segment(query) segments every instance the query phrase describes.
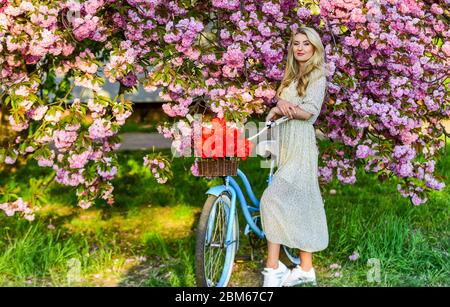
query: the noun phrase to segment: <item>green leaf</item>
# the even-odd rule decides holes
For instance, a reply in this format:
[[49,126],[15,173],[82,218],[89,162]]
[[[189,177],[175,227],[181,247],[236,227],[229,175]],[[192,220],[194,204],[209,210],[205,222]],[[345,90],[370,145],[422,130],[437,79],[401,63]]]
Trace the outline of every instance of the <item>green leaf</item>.
[[6,96],[6,98],[4,100],[5,105],[8,106],[6,105],[10,104],[11,100],[11,97],[10,96]]

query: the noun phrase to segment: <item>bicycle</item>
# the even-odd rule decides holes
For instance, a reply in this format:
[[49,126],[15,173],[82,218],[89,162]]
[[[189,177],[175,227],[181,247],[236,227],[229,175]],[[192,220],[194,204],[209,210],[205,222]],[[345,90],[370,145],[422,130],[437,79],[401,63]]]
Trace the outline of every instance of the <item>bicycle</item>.
[[[235,207],[238,199],[241,206],[241,210],[247,223],[244,233],[249,236],[253,235],[262,240],[266,237],[262,230],[259,212],[259,201],[255,196],[246,175],[238,168],[237,175],[242,181],[253,206],[248,205],[241,187],[232,176],[223,176],[224,184],[212,187],[206,192],[208,196],[201,213],[196,235],[196,280],[198,286],[207,287],[226,287],[231,277],[233,263],[239,247],[239,229],[238,212]],[[289,120],[286,115],[274,121],[266,122],[265,128],[255,135],[248,139],[252,140],[263,132]],[[274,160],[270,157],[274,153],[269,149],[257,154],[271,160],[269,176],[266,182],[271,185],[274,167]],[[300,264],[299,259],[290,248],[283,245],[281,251],[293,265]],[[272,141],[264,141],[257,146],[267,145],[263,143]]]

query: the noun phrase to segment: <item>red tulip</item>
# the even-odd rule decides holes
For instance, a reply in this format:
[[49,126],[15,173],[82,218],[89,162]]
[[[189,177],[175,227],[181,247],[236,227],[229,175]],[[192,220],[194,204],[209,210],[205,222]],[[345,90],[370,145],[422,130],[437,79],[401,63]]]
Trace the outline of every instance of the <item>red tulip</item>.
[[236,129],[230,128],[227,129],[226,140],[226,156],[228,157],[232,157],[236,156],[236,150],[237,146],[236,145],[237,137],[238,133],[237,133]]
[[201,145],[196,142],[195,147],[201,154],[202,158],[211,158],[215,159],[227,157],[240,157],[244,160],[250,155],[254,147],[253,143],[247,139],[241,138],[242,132],[239,128],[228,128],[226,125],[226,119],[214,118],[212,121],[212,128],[202,127]]
[[247,139],[238,139],[237,144],[238,145],[237,152],[237,156],[242,158],[242,160],[245,160],[251,153],[253,149],[254,145],[252,142]]
[[215,153],[214,157],[221,157],[221,158],[225,157],[226,147],[226,131],[227,131],[225,119],[214,118],[212,122],[213,124],[214,135]]

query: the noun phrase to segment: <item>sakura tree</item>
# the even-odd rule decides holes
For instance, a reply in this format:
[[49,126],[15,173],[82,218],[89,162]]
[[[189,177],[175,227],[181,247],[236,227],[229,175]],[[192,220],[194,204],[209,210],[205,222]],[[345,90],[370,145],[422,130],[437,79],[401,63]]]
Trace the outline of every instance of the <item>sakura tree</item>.
[[426,202],[427,192],[444,188],[443,178],[435,174],[435,162],[440,150],[444,145],[442,119],[449,118],[450,108],[448,97],[449,42],[448,11],[444,12],[445,2],[425,1],[322,1],[318,3],[303,1],[211,1],[210,5],[204,4],[201,9],[209,13],[189,19],[176,19],[168,24],[164,41],[169,44],[169,53],[178,54],[150,75],[148,86],[163,86],[163,97],[169,101],[164,107],[165,112],[178,120],[178,125],[161,127],[161,133],[173,139],[181,153],[190,143],[191,128],[184,118],[188,113],[194,113],[203,102],[220,117],[237,120],[261,113],[271,102],[278,84],[282,77],[289,35],[301,25],[313,26],[321,32],[325,46],[329,72],[328,96],[322,115],[316,125],[332,142],[322,155],[320,173],[323,182],[329,182],[335,177],[343,184],[353,184],[356,180],[356,169],[359,163],[365,166],[366,171],[377,173],[381,179],[393,176],[399,178],[398,189],[403,196],[410,198],[415,205]]
[[435,160],[440,150],[444,145],[442,119],[450,118],[450,103],[448,97],[449,41],[448,10],[444,16],[445,1],[379,1],[320,1],[321,15],[325,22],[327,48],[332,66],[333,77],[330,86],[330,100],[326,105],[323,120],[319,125],[332,140],[338,141],[323,154],[324,165],[320,172],[325,181],[329,181],[334,174],[343,183],[355,183],[356,162],[365,163],[365,170],[377,173],[381,176],[395,176],[401,179],[398,189],[403,196],[411,198],[413,204],[418,205],[426,201],[427,192],[444,188],[442,178],[435,176]]
[[[262,114],[272,105],[278,83],[282,79],[289,36],[301,25],[313,26],[322,34],[328,64],[328,95],[316,126],[332,141],[322,154],[320,174],[324,183],[335,177],[342,183],[351,184],[356,181],[356,169],[359,164],[382,177],[394,176],[400,179],[399,192],[417,204],[425,203],[428,191],[443,189],[444,185],[434,169],[439,149],[444,146],[441,120],[450,116],[448,93],[448,59],[450,52],[447,1],[383,0],[353,1],[235,0],[194,1],[145,0],[29,1],[0,0],[0,62],[1,104],[8,117],[10,133],[1,140],[0,163],[14,164],[19,156],[36,159],[40,166],[53,168],[56,182],[77,188],[80,206],[87,209],[98,197],[113,203],[111,180],[117,172],[116,150],[120,145],[119,130],[131,113],[131,103],[125,100],[123,94],[141,84],[149,91],[162,87],[163,109],[174,121],[160,125],[159,131],[172,140],[176,151],[182,152],[191,145],[193,123],[190,116],[206,110],[230,121],[243,122],[253,116]],[[165,158],[148,156],[144,162],[159,178],[158,183],[165,183],[170,175]],[[0,208],[10,215],[19,210],[31,219],[32,215],[26,201],[6,198]],[[103,76],[122,85],[118,96],[112,99],[101,94]],[[75,86],[93,94],[86,102],[72,94]]]

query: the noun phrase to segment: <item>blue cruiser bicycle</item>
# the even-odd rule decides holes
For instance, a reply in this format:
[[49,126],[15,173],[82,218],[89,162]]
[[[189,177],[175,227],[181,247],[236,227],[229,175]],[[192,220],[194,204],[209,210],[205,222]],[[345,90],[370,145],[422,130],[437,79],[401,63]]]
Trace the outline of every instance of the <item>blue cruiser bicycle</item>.
[[[237,175],[241,180],[252,205],[248,204],[244,196],[243,190],[237,181],[231,176],[223,176],[224,184],[212,187],[206,193],[208,197],[203,207],[198,226],[196,236],[196,280],[198,286],[207,287],[226,287],[231,277],[234,261],[239,245],[239,228],[237,204],[238,200],[247,225],[243,234],[263,240],[265,236],[261,226],[259,201],[255,196],[252,190],[251,185],[244,173],[238,168]],[[271,184],[274,168],[273,150],[270,145],[270,141],[265,141],[258,144],[257,154],[270,160],[270,171],[267,181],[268,185]],[[298,252],[294,254],[294,250],[282,245],[281,253],[294,265],[299,264]],[[255,135],[249,138],[250,141],[266,130],[286,122],[289,118],[285,116],[273,121],[267,122],[265,128]]]

